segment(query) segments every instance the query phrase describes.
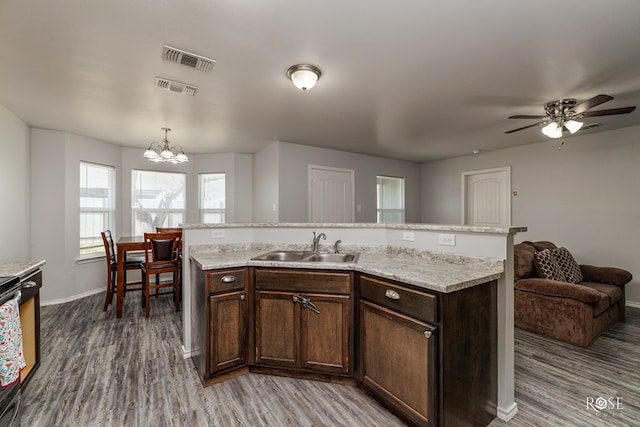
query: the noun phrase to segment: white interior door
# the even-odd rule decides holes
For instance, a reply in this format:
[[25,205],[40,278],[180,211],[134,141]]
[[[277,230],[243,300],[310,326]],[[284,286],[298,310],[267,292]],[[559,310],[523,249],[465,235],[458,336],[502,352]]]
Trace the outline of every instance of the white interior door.
[[321,166],[309,165],[309,210],[310,222],[331,223],[341,223],[354,222],[354,171],[350,170],[333,168]]
[[463,173],[463,189],[464,201],[463,205],[464,225],[498,227],[506,227],[511,226],[510,167]]

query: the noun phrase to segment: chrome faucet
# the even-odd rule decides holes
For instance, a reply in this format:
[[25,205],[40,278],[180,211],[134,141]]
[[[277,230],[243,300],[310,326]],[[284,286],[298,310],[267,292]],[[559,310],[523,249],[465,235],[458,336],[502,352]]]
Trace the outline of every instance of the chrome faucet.
[[319,249],[319,242],[320,238],[324,238],[322,239],[326,240],[326,235],[323,233],[316,235],[316,232],[313,232],[314,237],[313,238],[312,249],[314,253],[318,253]]

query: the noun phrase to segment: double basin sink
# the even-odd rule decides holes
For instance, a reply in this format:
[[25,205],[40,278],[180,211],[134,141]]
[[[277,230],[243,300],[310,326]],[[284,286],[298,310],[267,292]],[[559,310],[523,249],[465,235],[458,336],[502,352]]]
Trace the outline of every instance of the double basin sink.
[[298,251],[276,250],[252,258],[252,260],[267,261],[296,262],[319,262],[348,263],[357,261],[359,254],[357,253],[333,253],[304,251]]

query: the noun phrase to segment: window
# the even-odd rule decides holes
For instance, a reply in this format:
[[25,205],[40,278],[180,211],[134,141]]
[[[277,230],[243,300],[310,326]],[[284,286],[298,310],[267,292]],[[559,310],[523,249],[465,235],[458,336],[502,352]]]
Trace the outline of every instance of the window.
[[100,232],[109,229],[114,233],[115,221],[115,167],[84,162],[80,162],[80,207],[79,211],[80,223],[80,256],[91,256],[91,254],[104,254],[104,248]]
[[383,176],[377,176],[377,223],[403,223],[405,220],[405,201],[404,178],[389,177]]
[[200,219],[202,223],[225,223],[225,209],[226,205],[225,192],[225,173],[204,173],[199,175],[199,201]]
[[146,232],[155,232],[157,227],[177,227],[184,222],[185,212],[185,198],[186,178],[184,173],[161,172],[153,171],[132,170],[132,231],[134,235],[142,235]]

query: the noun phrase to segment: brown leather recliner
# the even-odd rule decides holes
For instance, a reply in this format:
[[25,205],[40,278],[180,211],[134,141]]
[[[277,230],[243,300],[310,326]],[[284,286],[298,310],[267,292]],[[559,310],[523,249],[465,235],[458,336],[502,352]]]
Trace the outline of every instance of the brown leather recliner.
[[548,241],[531,242],[527,241],[514,245],[514,317],[516,327],[582,347],[587,347],[595,341],[601,333],[611,325],[624,318],[625,306],[625,292],[624,285],[633,279],[631,273],[620,268],[579,265],[584,280],[578,283],[547,279],[539,276],[534,260],[536,252],[540,252],[545,249],[556,250],[556,245]]

